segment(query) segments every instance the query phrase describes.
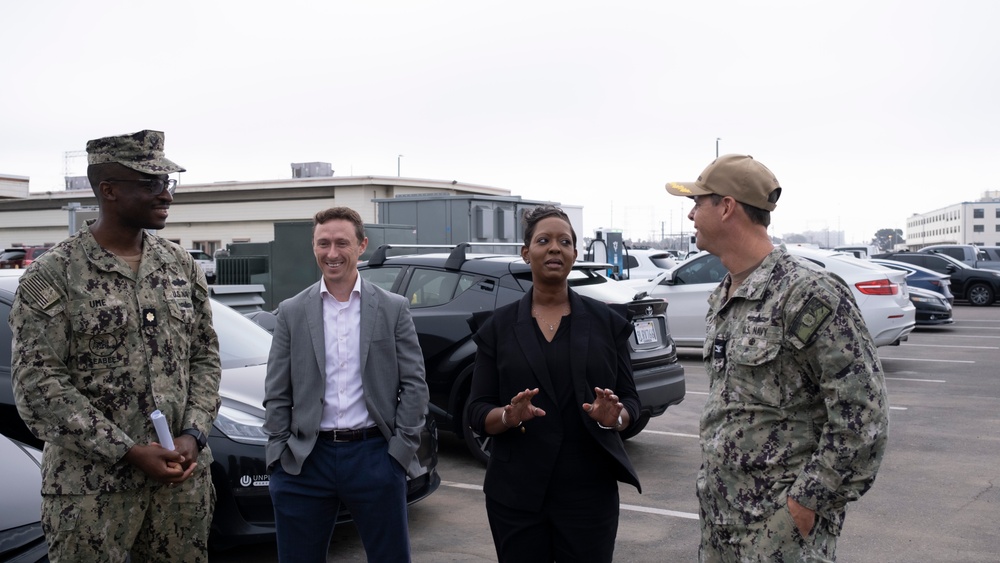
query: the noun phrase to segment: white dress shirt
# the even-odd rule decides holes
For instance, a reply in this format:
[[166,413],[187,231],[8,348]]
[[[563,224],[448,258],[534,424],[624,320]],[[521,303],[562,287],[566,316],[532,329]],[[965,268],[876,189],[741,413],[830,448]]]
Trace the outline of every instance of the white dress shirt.
[[361,283],[359,275],[347,302],[338,301],[327,289],[325,283],[320,283],[323,308],[326,382],[321,430],[344,430],[368,428],[376,424],[369,414],[365,403],[360,360]]

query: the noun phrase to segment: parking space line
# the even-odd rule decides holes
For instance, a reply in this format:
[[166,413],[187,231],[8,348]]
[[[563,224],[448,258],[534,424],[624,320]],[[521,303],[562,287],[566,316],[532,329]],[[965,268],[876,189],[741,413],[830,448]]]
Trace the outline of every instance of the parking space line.
[[928,362],[951,363],[955,363],[972,364],[976,363],[975,361],[961,360],[954,360],[932,359],[910,358],[901,358],[880,356],[880,360],[904,360],[920,362]]
[[941,380],[919,379],[908,378],[892,377],[885,377],[886,380],[908,381],[915,382],[940,383],[945,383],[947,380]]
[[480,485],[476,485],[468,484],[453,482],[442,480],[440,485],[444,486],[462,489],[482,491],[483,487]]
[[[1000,335],[966,335],[948,334],[947,336],[950,338],[968,338],[991,339],[1000,339]],[[908,341],[906,345],[909,346],[910,342]]]
[[914,344],[908,343],[905,345],[909,348],[910,347],[925,347],[948,348],[978,349],[995,350],[1000,349],[1000,347],[996,346],[979,346],[957,345],[946,345],[924,344]]
[[[684,512],[625,504],[621,504],[619,509],[637,512],[669,516],[698,520],[699,514],[688,513]],[[482,491],[483,486],[446,481],[442,480],[440,485],[449,487],[467,490],[473,490]]]
[[697,514],[661,509],[652,508],[625,504],[620,504],[620,510],[627,510],[637,512],[661,515],[676,517],[695,520],[699,519],[699,515]]
[[699,436],[694,434],[679,433],[662,431],[658,431],[646,429],[641,430],[641,434],[654,434],[672,436],[694,438],[699,438]]

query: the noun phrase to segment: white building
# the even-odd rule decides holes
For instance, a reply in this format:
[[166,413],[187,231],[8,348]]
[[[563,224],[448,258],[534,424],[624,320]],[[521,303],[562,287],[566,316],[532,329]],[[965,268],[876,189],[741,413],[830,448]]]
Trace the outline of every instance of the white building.
[[916,250],[932,244],[970,244],[982,246],[1000,246],[1000,190],[986,191],[979,200],[974,202],[963,202],[922,214],[915,214],[907,219],[905,235],[906,245],[910,250]]
[[[334,206],[348,206],[358,211],[366,223],[378,223],[376,199],[392,198],[409,195],[453,195],[510,196],[509,190],[460,182],[377,176],[325,176],[275,180],[178,185],[170,210],[167,225],[159,234],[187,248],[199,248],[209,253],[235,242],[268,242],[274,239],[274,222],[310,220],[317,211]],[[0,176],[0,195],[0,247],[54,244],[70,235],[71,223],[82,225],[84,219],[95,216],[96,199],[89,190],[79,190],[26,194],[27,178],[12,176]],[[69,210],[77,205],[83,213]]]

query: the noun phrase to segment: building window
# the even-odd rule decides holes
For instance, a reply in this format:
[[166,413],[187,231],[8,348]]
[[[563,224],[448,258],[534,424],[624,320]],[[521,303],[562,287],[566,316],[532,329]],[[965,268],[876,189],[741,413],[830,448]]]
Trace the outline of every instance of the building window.
[[984,209],[982,208],[977,208],[973,209],[973,218],[976,219],[983,219],[984,217]]
[[980,233],[985,232],[984,225],[974,225],[973,228],[973,232],[978,233]]
[[215,251],[221,247],[221,241],[192,241],[192,248],[201,250],[206,253],[210,255],[214,255]]
[[1000,207],[996,207],[995,212],[996,218],[1000,219]]

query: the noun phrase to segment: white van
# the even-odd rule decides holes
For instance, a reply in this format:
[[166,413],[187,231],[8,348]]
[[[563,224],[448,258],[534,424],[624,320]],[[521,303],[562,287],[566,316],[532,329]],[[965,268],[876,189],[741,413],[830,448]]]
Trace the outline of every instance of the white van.
[[203,270],[205,273],[208,283],[212,285],[215,281],[216,275],[215,261],[213,257],[200,249],[188,249],[188,251]]

